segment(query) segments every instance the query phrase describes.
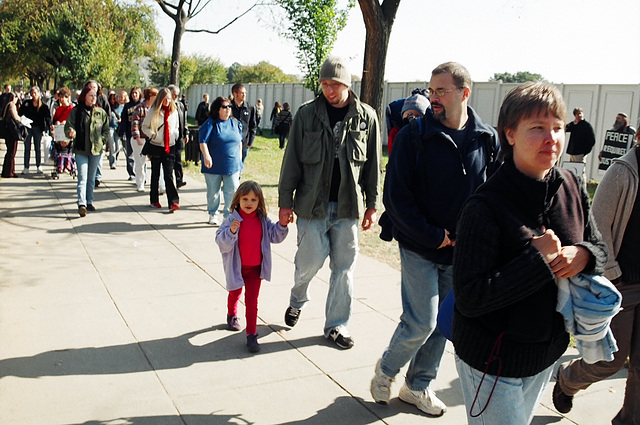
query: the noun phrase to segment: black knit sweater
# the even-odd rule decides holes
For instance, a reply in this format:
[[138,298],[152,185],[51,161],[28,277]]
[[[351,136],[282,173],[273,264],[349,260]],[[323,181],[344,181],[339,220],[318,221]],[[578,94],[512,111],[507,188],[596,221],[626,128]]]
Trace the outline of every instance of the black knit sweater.
[[606,259],[606,250],[589,210],[589,198],[572,174],[565,170],[553,168],[544,180],[535,180],[519,172],[511,160],[507,160],[497,172],[469,199],[460,216],[454,253],[453,283],[456,300],[452,336],[457,355],[471,366],[483,372],[499,335],[503,334],[498,355],[488,369],[489,374],[510,377],[533,376],[553,364],[565,352],[568,342],[568,335],[564,329],[562,316],[556,312],[557,290],[553,273],[538,250],[530,245],[531,238],[551,228],[560,239],[563,246],[579,245],[591,252],[591,260],[583,271],[589,273],[602,273]]

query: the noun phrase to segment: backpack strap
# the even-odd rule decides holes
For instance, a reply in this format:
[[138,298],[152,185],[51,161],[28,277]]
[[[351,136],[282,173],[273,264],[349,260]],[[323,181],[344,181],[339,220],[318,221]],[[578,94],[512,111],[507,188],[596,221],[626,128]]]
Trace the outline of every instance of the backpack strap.
[[411,139],[413,147],[416,154],[416,161],[415,163],[414,174],[417,170],[420,162],[420,158],[422,151],[422,142],[421,137],[423,132],[422,119],[412,119],[409,123],[410,127]]

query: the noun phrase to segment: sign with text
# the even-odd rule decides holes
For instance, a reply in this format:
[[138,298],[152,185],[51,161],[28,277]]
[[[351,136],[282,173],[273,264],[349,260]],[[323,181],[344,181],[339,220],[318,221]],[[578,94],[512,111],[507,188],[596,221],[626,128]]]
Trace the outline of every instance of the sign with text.
[[623,156],[632,146],[635,134],[619,132],[611,130],[606,131],[604,145],[601,153],[601,157],[599,166],[599,170],[607,170],[613,159]]

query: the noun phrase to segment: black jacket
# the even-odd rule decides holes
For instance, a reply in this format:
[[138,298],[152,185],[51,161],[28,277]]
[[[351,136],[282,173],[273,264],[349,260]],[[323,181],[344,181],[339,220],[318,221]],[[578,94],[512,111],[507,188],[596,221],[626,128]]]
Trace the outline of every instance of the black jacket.
[[567,147],[567,154],[572,155],[589,154],[595,144],[595,136],[594,131],[590,123],[585,120],[581,120],[578,124],[571,122],[566,126],[566,131],[570,133],[569,143]]
[[197,124],[197,125],[201,126],[208,118],[210,105],[202,100],[197,107],[195,116],[195,120]]
[[387,166],[383,196],[385,215],[391,219],[393,237],[404,247],[438,264],[451,264],[453,247],[438,248],[444,240],[446,228],[450,233],[450,237],[455,238],[456,218],[464,203],[486,179],[488,174],[487,166],[497,155],[498,148],[497,133],[492,127],[483,123],[479,116],[469,106],[466,141],[458,147],[441,124],[434,119],[430,107],[420,123],[420,145],[415,144],[410,125],[403,127],[395,138],[393,150]]
[[533,376],[553,364],[565,351],[569,340],[562,317],[556,310],[557,288],[554,275],[540,252],[530,244],[531,238],[546,229],[553,230],[564,246],[579,245],[590,251],[591,259],[583,271],[592,274],[602,274],[607,257],[606,249],[590,212],[588,195],[571,172],[554,167],[544,180],[536,180],[521,174],[510,159],[467,201],[459,220],[453,267],[453,284],[455,299],[452,339],[458,356],[473,368],[483,371],[499,336],[503,333],[499,354],[500,362],[494,361],[489,368],[489,374],[510,377]]
[[257,121],[255,108],[246,101],[239,107],[233,100],[231,103],[232,116],[237,119],[242,123],[242,139],[243,147],[246,148],[252,146],[255,138],[257,126]]
[[26,99],[20,107],[18,111],[18,115],[25,116],[33,121],[32,125],[36,126],[41,129],[41,131],[47,132],[50,130],[51,122],[51,115],[49,107],[43,101],[41,106],[38,110],[33,103],[33,99]]

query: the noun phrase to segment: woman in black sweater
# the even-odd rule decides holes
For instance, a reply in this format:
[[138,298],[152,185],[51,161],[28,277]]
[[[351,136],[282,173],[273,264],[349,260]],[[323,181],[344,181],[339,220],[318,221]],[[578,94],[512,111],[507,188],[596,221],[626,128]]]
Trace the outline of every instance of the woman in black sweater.
[[566,108],[559,90],[545,83],[528,83],[518,87],[507,95],[500,111],[498,130],[505,163],[469,200],[460,215],[454,252],[453,283],[456,301],[452,337],[456,352],[456,364],[461,380],[469,424],[527,424],[531,422],[534,409],[552,373],[554,363],[565,352],[569,339],[561,314],[556,312],[557,294],[556,277],[570,277],[582,272],[601,274],[606,260],[606,251],[589,210],[589,198],[574,174],[554,166],[563,151]]
[[34,147],[36,160],[37,173],[42,175],[43,171],[41,164],[41,141],[43,133],[48,131],[51,125],[51,115],[49,107],[43,102],[39,87],[33,86],[30,90],[30,94],[31,98],[24,101],[18,112],[19,115],[23,115],[32,120],[31,127],[28,131],[28,135],[24,142],[25,147],[24,152],[24,167],[23,174],[29,174],[31,146],[32,142]]

